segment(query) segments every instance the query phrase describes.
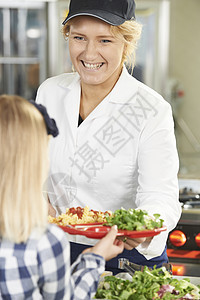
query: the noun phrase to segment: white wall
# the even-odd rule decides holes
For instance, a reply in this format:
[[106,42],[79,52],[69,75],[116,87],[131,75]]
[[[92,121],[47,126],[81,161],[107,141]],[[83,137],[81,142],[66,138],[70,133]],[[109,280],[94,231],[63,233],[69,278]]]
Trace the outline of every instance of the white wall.
[[[181,83],[185,92],[185,94],[179,105],[177,117],[178,121],[186,124],[186,130],[189,129],[188,134],[184,134],[184,132],[178,125],[176,130],[178,147],[181,161],[180,176],[189,177],[196,177],[200,178],[200,149],[197,148],[200,146],[200,0],[171,0],[170,39],[169,64],[169,76],[178,79]],[[188,137],[191,139],[192,143],[190,143]],[[191,129],[192,134],[189,133]]]

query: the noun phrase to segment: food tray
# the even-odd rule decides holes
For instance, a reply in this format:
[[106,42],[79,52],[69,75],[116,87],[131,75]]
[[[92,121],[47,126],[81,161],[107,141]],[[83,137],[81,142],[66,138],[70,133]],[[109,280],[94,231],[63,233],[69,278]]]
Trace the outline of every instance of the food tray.
[[[73,235],[83,235],[89,238],[96,239],[100,239],[106,235],[109,231],[111,227],[109,226],[104,226],[103,223],[92,223],[88,224],[80,224],[61,226],[62,225],[58,226],[66,232]],[[124,236],[132,238],[152,237],[157,235],[164,231],[166,231],[167,228],[168,227],[164,226],[160,228],[156,228],[152,230],[133,231],[127,230],[123,230],[119,229],[117,235],[118,236]]]

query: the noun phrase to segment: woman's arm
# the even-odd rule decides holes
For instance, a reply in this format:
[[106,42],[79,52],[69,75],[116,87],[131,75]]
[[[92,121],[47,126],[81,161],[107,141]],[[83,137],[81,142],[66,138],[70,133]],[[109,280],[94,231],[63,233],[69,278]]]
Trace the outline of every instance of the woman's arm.
[[164,102],[157,106],[158,113],[149,119],[140,137],[138,157],[139,186],[137,191],[136,202],[137,207],[147,211],[149,215],[153,216],[154,213],[159,213],[164,222],[168,230],[154,237],[150,242],[141,243],[136,249],[148,259],[161,255],[165,247],[169,230],[170,231],[175,227],[181,215],[181,206],[178,199],[178,181],[177,174],[179,165],[174,132],[174,126],[171,108],[169,104]]

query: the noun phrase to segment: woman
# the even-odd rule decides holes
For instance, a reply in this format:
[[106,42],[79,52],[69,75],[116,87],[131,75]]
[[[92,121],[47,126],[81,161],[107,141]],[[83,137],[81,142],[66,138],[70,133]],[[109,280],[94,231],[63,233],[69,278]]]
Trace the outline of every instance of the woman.
[[1,213],[0,226],[0,299],[71,299],[91,299],[96,290],[100,275],[104,271],[105,259],[109,259],[123,251],[123,242],[115,241],[117,232],[116,228],[112,228],[108,235],[93,247],[86,250],[78,259],[70,269],[70,262],[69,243],[66,238],[66,234],[61,229],[54,225],[47,224],[47,204],[42,195],[42,184],[46,176],[48,163],[47,156],[48,137],[47,133],[56,136],[58,132],[54,121],[50,119],[44,107],[37,106],[44,116],[30,103],[21,97],[9,95],[0,95],[0,139],[1,143],[0,160],[0,209]]
[[[61,134],[51,145],[50,153],[51,165],[49,181],[48,194],[51,205],[51,214],[65,212],[66,207],[84,206],[88,204],[90,208],[103,211],[124,208],[138,208],[146,210],[150,215],[159,212],[169,230],[151,239],[144,238],[136,239],[125,238],[125,250],[121,256],[141,265],[159,266],[168,261],[165,248],[168,232],[173,229],[177,223],[181,212],[178,196],[178,183],[177,179],[178,163],[171,106],[157,93],[129,75],[124,64],[129,56],[133,60],[135,50],[141,31],[141,27],[135,20],[135,4],[133,0],[116,0],[112,1],[102,0],[71,0],[68,15],[64,22],[64,35],[69,39],[69,49],[72,63],[76,73],[64,74],[48,79],[40,86],[37,96],[37,101],[45,104],[58,123]],[[71,238],[73,261],[79,252],[87,246],[83,244],[92,244],[91,240],[77,236]],[[117,258],[106,268],[119,273]]]

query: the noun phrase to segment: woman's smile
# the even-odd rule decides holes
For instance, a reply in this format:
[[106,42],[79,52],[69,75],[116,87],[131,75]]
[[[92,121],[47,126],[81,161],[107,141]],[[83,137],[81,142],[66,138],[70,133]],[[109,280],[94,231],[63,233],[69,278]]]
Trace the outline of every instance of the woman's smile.
[[100,69],[103,65],[103,63],[89,63],[81,60],[82,63],[85,68],[91,70],[96,70]]

